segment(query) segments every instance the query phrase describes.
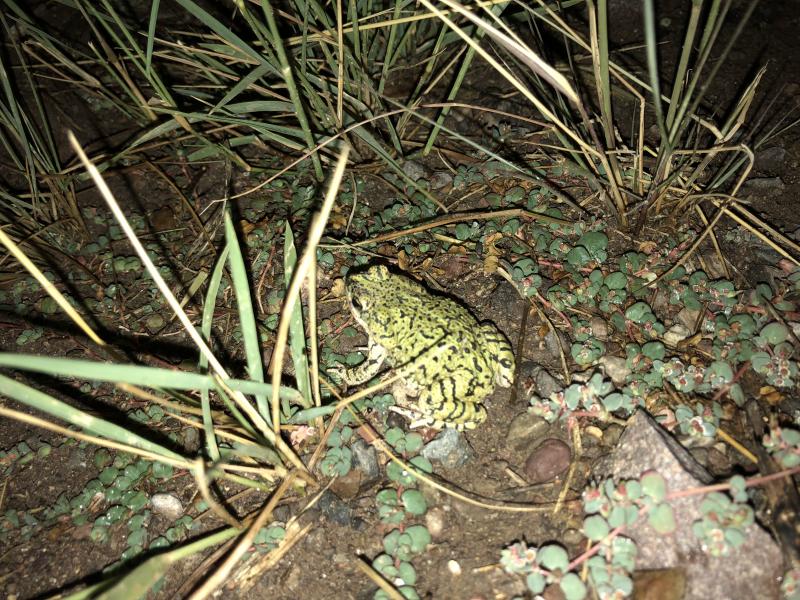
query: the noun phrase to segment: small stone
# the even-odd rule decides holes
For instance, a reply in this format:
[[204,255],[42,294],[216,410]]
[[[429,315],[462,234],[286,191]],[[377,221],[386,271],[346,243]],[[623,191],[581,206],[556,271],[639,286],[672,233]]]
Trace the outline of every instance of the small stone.
[[668,294],[664,290],[658,289],[654,297],[650,303],[652,310],[655,314],[662,314],[666,313],[670,308]]
[[634,597],[643,600],[680,600],[684,597],[686,586],[686,572],[680,568],[637,571],[633,574],[634,586]]
[[747,180],[738,193],[738,197],[743,198],[754,195],[760,195],[769,194],[781,191],[785,188],[785,184],[780,177],[761,177]]
[[154,512],[163,516],[171,521],[176,520],[182,516],[183,512],[183,507],[181,502],[178,498],[171,494],[163,493],[156,493],[149,499]]
[[755,166],[759,171],[770,174],[779,174],[785,170],[786,149],[778,146],[775,146],[759,152],[756,157]]
[[716,252],[709,251],[703,255],[703,260],[705,264],[705,271],[711,280],[727,278],[725,267],[720,255]]
[[344,500],[348,500],[354,498],[359,494],[364,476],[362,472],[351,468],[346,475],[338,477],[331,483],[330,490],[340,498]]
[[347,526],[351,525],[352,517],[352,511],[348,504],[344,502],[328,489],[320,496],[317,506],[324,516],[330,521],[340,525]]
[[351,444],[351,449],[353,453],[353,464],[354,468],[360,471],[364,474],[366,480],[371,481],[380,477],[380,469],[378,463],[376,450],[373,446],[367,443],[362,439],[358,439]]
[[[636,561],[637,570],[679,569],[685,573],[686,589],[680,597],[686,600],[698,600],[710,598],[778,598],[778,578],[782,569],[780,548],[760,525],[752,523],[745,528],[746,544],[730,548],[727,555],[711,557],[704,554],[699,541],[693,533],[694,522],[701,517],[704,497],[696,495],[671,498],[668,502],[674,513],[677,529],[670,535],[663,535],[654,530],[646,519],[641,519],[626,529],[625,535],[635,541],[637,550]],[[619,443],[612,454],[595,463],[593,470],[596,477],[612,477],[617,480],[640,476],[643,471],[655,470],[664,477],[669,491],[694,489],[715,480],[678,442],[644,411],[638,410],[629,421]],[[669,597],[658,595],[650,597]]]
[[569,353],[569,349],[571,344],[560,331],[549,329],[543,340],[544,347],[548,355],[553,356],[560,356],[562,348],[566,350],[567,354]]
[[462,571],[459,563],[451,558],[447,564],[448,571],[453,575],[460,575]]
[[603,433],[603,442],[606,446],[611,447],[616,446],[624,429],[622,426],[615,423],[612,423],[606,427]]
[[388,415],[386,418],[386,423],[388,428],[396,427],[402,429],[404,429],[407,423],[407,419],[401,415],[393,411],[389,411]]
[[275,507],[272,514],[274,521],[283,522],[287,522],[293,515],[292,509],[286,505],[280,505]]
[[571,458],[571,451],[568,445],[561,440],[554,438],[550,438],[541,443],[529,456],[525,463],[524,471],[527,481],[532,484],[547,483],[568,469]]
[[153,227],[156,232],[166,231],[177,228],[179,226],[177,222],[175,214],[173,210],[170,206],[164,206],[151,213],[150,219]]
[[563,389],[563,386],[560,381],[553,376],[545,369],[538,364],[533,370],[532,374],[537,393],[542,398],[549,398],[553,393],[557,393]]
[[593,425],[589,425],[584,428],[584,433],[589,435],[599,440],[603,438],[603,431],[598,427]]
[[725,452],[718,449],[716,445],[713,447],[708,448],[706,456],[706,466],[714,477],[730,476],[732,472],[733,466],[731,459]]
[[432,190],[438,190],[452,185],[453,181],[453,177],[451,173],[447,171],[436,171],[430,178],[430,185]]
[[407,160],[403,165],[403,171],[412,181],[416,181],[424,177],[425,177],[427,169],[426,170],[425,166],[418,162],[413,160]]
[[694,331],[700,314],[700,309],[693,309],[683,308],[678,313],[675,318],[676,323],[681,323],[689,332]]
[[534,446],[535,442],[545,436],[550,429],[550,425],[541,417],[528,412],[525,412],[513,419],[510,425],[506,438],[507,445],[516,450],[521,451]]
[[628,376],[632,371],[627,365],[625,359],[617,356],[606,355],[600,358],[599,363],[604,369],[605,373],[612,381],[616,386],[620,386],[624,385]]
[[425,524],[433,540],[436,540],[440,538],[444,529],[446,519],[444,510],[440,507],[434,507],[427,511],[425,515]]
[[165,325],[165,321],[163,317],[159,314],[153,314],[148,317],[145,321],[145,325],[150,333],[155,333],[162,329]]
[[467,441],[464,435],[455,429],[451,428],[446,428],[422,448],[421,455],[432,462],[437,461],[446,468],[453,468],[462,466],[468,462],[473,456],[474,452]]
[[305,572],[305,567],[298,563],[291,564],[288,560],[288,567],[280,579],[280,584],[283,589],[288,590],[297,590],[301,584],[301,579]]
[[547,586],[541,595],[542,600],[566,600],[566,596],[560,586],[556,584],[552,584]]
[[689,337],[690,333],[689,329],[681,323],[677,323],[664,333],[663,340],[666,345],[674,347],[677,346],[680,342]]
[[590,322],[591,331],[594,337],[602,341],[608,340],[610,331],[608,322],[604,318],[597,316],[593,316]]
[[561,539],[566,546],[571,547],[577,547],[583,545],[586,539],[584,535],[580,530],[573,528],[569,528],[563,532]]
[[183,441],[184,445],[189,452],[192,453],[198,450],[200,445],[199,430],[194,427],[185,427],[182,431]]

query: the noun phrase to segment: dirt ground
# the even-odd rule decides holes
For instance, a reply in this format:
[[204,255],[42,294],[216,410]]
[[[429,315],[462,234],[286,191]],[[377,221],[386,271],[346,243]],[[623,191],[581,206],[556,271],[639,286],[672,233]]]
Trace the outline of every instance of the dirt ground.
[[[11,599],[39,598],[97,581],[125,550],[128,532],[124,522],[112,526],[105,541],[92,540],[91,521],[79,526],[66,516],[49,526],[8,527],[8,513],[42,514],[60,498],[72,499],[104,470],[96,448],[6,419],[0,420],[0,449],[8,452],[23,441],[35,451],[50,445],[52,450],[23,464],[0,456],[0,530],[5,532],[0,549],[0,595]],[[465,436],[474,453],[467,465],[449,468],[436,465],[436,476],[452,487],[478,496],[509,502],[536,503],[556,501],[563,481],[520,487],[508,473],[522,471],[529,449],[516,447],[509,437],[509,425],[527,411],[525,383],[534,362],[558,373],[561,365],[545,340],[543,324],[532,316],[522,337],[519,330],[526,307],[510,285],[495,278],[469,272],[458,258],[444,256],[436,261],[443,289],[466,304],[479,318],[491,320],[511,339],[522,367],[516,387],[496,392],[490,401],[488,422]],[[495,568],[502,548],[517,540],[561,541],[573,556],[583,549],[581,510],[565,508],[555,514],[522,514],[481,509],[423,487],[430,508],[425,522],[434,534],[432,547],[414,562],[420,577],[415,587],[427,598],[525,598],[524,584]],[[308,533],[278,564],[252,583],[234,579],[222,591],[222,597],[319,598],[371,598],[376,588],[356,564],[380,554],[384,529],[377,517],[374,498],[386,480],[380,479],[364,485],[343,483],[301,517],[301,523],[313,525]],[[752,116],[780,114],[800,105],[800,14],[794,2],[762,2],[712,89],[712,101],[732,101],[760,64],[768,64]],[[790,235],[800,228],[797,200],[800,190],[800,129],[795,128],[759,149],[753,178],[781,180],[765,191],[757,186],[744,189],[751,206]],[[157,232],[180,225],[170,208],[175,198],[165,180],[142,168],[118,172],[111,182],[118,199],[148,215],[150,227]],[[0,315],[0,348],[20,352],[14,340],[33,327],[43,327],[42,336],[20,351],[46,355],[97,359],[102,357],[69,329],[50,322],[35,322],[9,312]],[[93,386],[88,394],[79,384],[58,382],[42,377],[34,381],[83,408],[119,421],[143,404],[106,386]],[[151,354],[150,331],[137,324],[137,315],[120,315],[122,330],[111,340],[151,364],[176,365],[191,356],[179,336],[164,339],[175,351],[168,356]],[[81,128],[87,140],[123,139],[129,130],[93,117],[63,89],[53,96],[57,123]],[[144,479],[141,485],[146,494],[170,493],[179,498],[192,518],[202,514],[190,536],[219,528],[219,522],[202,510],[189,474],[177,471],[162,479]],[[225,175],[211,167],[201,171],[174,164],[167,171],[180,187],[200,198],[217,198],[224,194]],[[610,3],[615,47],[626,48],[643,40],[637,1]],[[611,433],[599,439],[586,436],[583,456],[571,483],[569,498],[577,497],[591,478],[592,461],[611,452],[616,437]],[[186,582],[209,571],[203,555],[183,561],[170,570],[156,597],[186,596]],[[659,2],[665,58],[670,59],[689,2]],[[756,277],[773,257],[767,249],[730,244],[728,248],[740,272]],[[166,419],[155,426],[155,433],[185,449],[197,441],[177,421]],[[269,496],[252,492],[230,506],[241,516],[257,510]],[[152,513],[147,528],[150,541],[164,534],[173,525],[168,518]],[[307,505],[307,496],[280,505],[275,518],[285,520]],[[185,282],[210,254],[207,248],[192,256],[193,266],[177,265]],[[198,233],[186,230],[169,240],[174,248],[190,247]],[[81,193],[82,206],[101,210],[101,200],[90,188]],[[254,257],[276,278],[278,258],[254,252]],[[325,317],[344,319],[342,303],[326,302],[322,311]],[[556,424],[538,434],[570,442],[569,434]],[[130,288],[131,311],[145,304]],[[625,50],[631,63],[643,59],[640,50]],[[242,355],[231,349],[228,364],[241,365]],[[469,81],[466,88],[482,91],[484,80]],[[220,328],[232,328],[224,311],[219,314]],[[98,515],[106,507],[90,504],[85,510]],[[224,497],[242,490],[233,487],[219,490]],[[21,302],[36,302],[41,297],[32,293]],[[103,225],[95,222],[93,236],[102,234]],[[375,189],[377,197],[390,192]],[[744,9],[738,2],[733,13]]]

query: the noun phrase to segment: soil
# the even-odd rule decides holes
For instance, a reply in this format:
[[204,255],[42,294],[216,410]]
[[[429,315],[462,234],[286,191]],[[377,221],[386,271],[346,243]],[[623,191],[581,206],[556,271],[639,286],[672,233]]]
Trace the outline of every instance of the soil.
[[[104,470],[96,464],[96,448],[14,420],[1,419],[0,450],[9,451],[23,441],[35,451],[52,446],[50,453],[25,462],[0,457],[0,531],[5,528],[6,542],[0,549],[0,595],[21,599],[43,597],[99,581],[126,549],[126,523],[111,526],[107,540],[92,540],[91,522],[78,526],[66,516],[47,527],[9,528],[2,514],[42,514],[60,498],[73,499]],[[509,437],[509,425],[526,412],[531,363],[541,364],[554,374],[562,370],[542,321],[532,316],[522,336],[519,332],[526,308],[510,285],[493,276],[473,273],[458,256],[441,255],[429,266],[442,290],[464,302],[479,318],[491,320],[512,339],[522,369],[515,388],[499,391],[490,399],[488,422],[464,435],[474,454],[466,465],[449,468],[435,464],[436,478],[452,488],[495,501],[532,504],[556,501],[563,488],[564,478],[533,486],[520,486],[513,474],[522,474],[532,447],[516,447]],[[498,598],[525,597],[525,584],[496,568],[501,549],[515,541],[561,541],[572,557],[583,550],[581,510],[568,504],[555,513],[516,513],[477,507],[423,486],[429,508],[427,524],[434,534],[432,547],[414,562],[420,577],[415,587],[428,598]],[[376,516],[375,493],[387,483],[384,479],[354,486],[349,496],[342,485],[299,517],[312,528],[277,565],[246,585],[234,576],[222,589],[224,597],[317,598],[371,598],[376,588],[357,565],[379,555],[385,528]],[[800,100],[800,17],[793,2],[762,2],[712,87],[711,101],[726,105],[748,83],[758,65],[769,64],[750,116],[766,115],[764,126],[797,107]],[[212,249],[193,245],[199,237],[183,208],[177,208],[170,180],[201,206],[226,194],[227,174],[217,166],[197,167],[161,161],[164,178],[145,166],[109,173],[113,190],[123,207],[143,214],[152,232],[177,231],[163,241],[181,261],[173,266],[186,286],[201,268],[214,266]],[[800,228],[796,199],[800,193],[800,130],[795,127],[761,147],[752,177],[773,181],[767,188],[751,187],[746,197],[753,208],[790,235]],[[147,328],[141,308],[151,300],[141,296],[147,285],[120,274],[126,295],[124,313],[107,315],[109,340],[130,356],[158,366],[176,366],[193,356],[177,327]],[[97,359],[108,358],[65,324],[51,320],[39,321],[5,313],[0,318],[0,348],[34,354]],[[112,147],[130,134],[133,125],[91,110],[67,90],[54,85],[51,110],[63,157],[72,154],[62,132],[71,128],[98,147]],[[94,386],[87,392],[80,384],[33,376],[27,381],[102,417],[120,422],[144,403],[107,385]],[[162,479],[147,478],[141,484],[146,493],[171,493],[181,500],[187,514],[198,518],[189,538],[222,525],[201,507],[190,474],[177,471]],[[582,456],[570,481],[566,499],[576,498],[591,479],[592,461],[612,451],[615,438],[608,432],[602,437],[585,436]],[[614,48],[624,48],[642,41],[638,1],[611,2]],[[763,246],[746,246],[720,237],[734,265],[758,281],[777,257]],[[155,597],[187,596],[186,582],[211,570],[203,553],[172,566]],[[672,65],[689,2],[659,2],[665,60]],[[197,443],[187,428],[172,418],[142,427],[151,436],[184,449]],[[248,259],[259,265],[264,291],[281,278],[281,253],[252,250]],[[229,339],[235,306],[229,293],[215,317],[218,339]],[[253,514],[270,495],[255,491],[229,504],[238,516]],[[153,512],[147,525],[149,541],[165,534],[174,522]],[[275,518],[284,521],[302,511],[311,495],[282,503]],[[322,316],[341,324],[346,320],[341,301],[322,301]],[[79,193],[80,206],[105,210],[96,192],[89,185]],[[15,340],[34,326],[43,327],[43,335],[20,350]],[[226,364],[240,371],[244,360],[239,347],[227,347]],[[366,197],[387,198],[394,192],[369,179]],[[468,81],[466,87],[487,102],[485,77]],[[540,435],[572,443],[569,432],[554,425]],[[292,198],[287,190],[285,212],[264,216],[265,223],[288,215]],[[85,509],[95,517],[109,508],[101,500]],[[88,223],[92,240],[105,232],[106,224]],[[639,50],[625,50],[627,61],[641,64],[643,56]],[[221,212],[208,220],[207,231],[219,231]],[[20,302],[35,304],[42,296],[31,290]],[[93,297],[95,288],[75,289],[75,297]],[[237,175],[232,183],[234,190],[253,183]],[[222,486],[220,497],[230,497],[242,488]],[[319,284],[324,291],[334,283],[328,275]],[[736,3],[732,10],[741,14],[745,3]],[[295,223],[295,231],[303,231],[304,218]],[[73,266],[62,263],[65,274]]]

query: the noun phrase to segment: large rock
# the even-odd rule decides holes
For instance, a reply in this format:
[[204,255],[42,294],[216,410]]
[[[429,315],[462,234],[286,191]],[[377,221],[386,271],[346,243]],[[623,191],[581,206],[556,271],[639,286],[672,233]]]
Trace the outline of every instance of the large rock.
[[[686,585],[684,600],[732,600],[758,598],[766,600],[779,598],[778,578],[783,572],[782,556],[779,548],[766,531],[756,523],[747,528],[747,541],[724,557],[712,557],[703,552],[697,539],[692,532],[692,523],[701,517],[699,508],[703,495],[696,495],[671,500],[677,524],[677,530],[669,535],[658,535],[645,520],[641,520],[623,534],[635,540],[638,549],[636,570],[680,569],[685,573]],[[710,474],[665,430],[648,414],[640,410],[630,420],[615,451],[597,470],[616,480],[638,478],[644,471],[655,470],[666,479],[669,491],[685,490],[706,485],[712,481]]]

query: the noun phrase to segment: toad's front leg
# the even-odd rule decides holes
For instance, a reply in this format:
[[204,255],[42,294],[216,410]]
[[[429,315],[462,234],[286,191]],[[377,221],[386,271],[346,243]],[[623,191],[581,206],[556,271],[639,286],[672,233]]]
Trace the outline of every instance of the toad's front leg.
[[346,385],[359,385],[368,381],[378,373],[386,359],[388,354],[385,348],[370,339],[368,344],[367,355],[366,359],[358,365],[349,369],[341,367],[335,367],[329,370],[332,373],[338,375]]

